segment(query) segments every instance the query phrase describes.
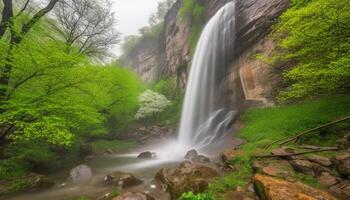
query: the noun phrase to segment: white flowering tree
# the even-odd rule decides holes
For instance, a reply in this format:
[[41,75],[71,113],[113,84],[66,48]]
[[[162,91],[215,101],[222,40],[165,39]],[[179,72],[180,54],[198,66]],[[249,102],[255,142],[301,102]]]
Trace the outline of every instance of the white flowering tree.
[[157,113],[164,111],[164,109],[172,104],[165,96],[156,92],[149,90],[147,90],[139,95],[139,99],[140,107],[135,116],[135,120],[136,118],[137,120],[147,118],[152,116]]

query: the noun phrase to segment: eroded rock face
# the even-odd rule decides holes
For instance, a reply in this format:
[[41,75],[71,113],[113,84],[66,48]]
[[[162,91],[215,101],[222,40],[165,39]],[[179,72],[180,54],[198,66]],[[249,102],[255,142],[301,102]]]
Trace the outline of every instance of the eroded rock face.
[[133,174],[129,173],[118,172],[114,172],[105,176],[104,179],[105,183],[114,185],[119,187],[123,189],[138,185],[142,183],[142,181],[134,176]]
[[281,14],[288,8],[290,4],[290,0],[238,0],[237,11],[236,27],[237,35],[237,46],[236,53],[239,54],[240,53],[250,46],[255,44],[270,32],[270,27]]
[[191,191],[195,193],[203,192],[208,186],[208,180],[216,176],[218,176],[218,172],[214,169],[210,167],[198,164],[191,163],[190,161],[183,161],[177,169],[162,169],[156,174],[155,179],[160,182],[163,186],[163,188],[169,191],[172,199],[177,199],[184,192]]
[[270,106],[274,104],[274,99],[277,94],[278,89],[283,85],[282,78],[280,72],[261,60],[256,58],[256,55],[269,56],[275,47],[274,41],[264,37],[271,31],[270,27],[281,14],[289,7],[290,0],[238,0],[237,10],[236,27],[237,35],[235,53],[232,57],[233,59],[227,78],[228,93],[230,105],[235,108],[245,109],[247,107]]
[[257,193],[261,199],[270,200],[316,200],[320,199],[325,200],[336,200],[336,198],[326,192],[315,189],[298,182],[290,182],[268,176],[256,174],[253,179],[254,184]]
[[159,50],[159,38],[145,38],[139,43],[127,57],[123,59],[124,63],[124,65],[131,68],[140,75],[143,81],[146,82],[151,82],[156,79],[157,75],[158,58]]

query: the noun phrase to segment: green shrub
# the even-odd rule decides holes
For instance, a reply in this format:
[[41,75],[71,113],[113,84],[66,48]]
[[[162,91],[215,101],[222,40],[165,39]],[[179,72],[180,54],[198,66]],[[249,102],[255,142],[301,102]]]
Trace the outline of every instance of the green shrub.
[[[284,71],[283,75],[288,85],[286,89],[280,92],[278,98],[279,102],[297,101],[322,97],[338,94],[348,94],[350,86],[350,42],[349,38],[350,32],[350,5],[347,1],[339,0],[293,0],[294,6],[282,15],[272,35],[278,45],[273,52],[277,66],[281,66]],[[287,62],[292,67],[285,68]]]
[[181,197],[180,196],[179,200],[215,200],[214,196],[210,194],[206,193],[194,194],[191,192],[187,192],[189,193],[183,193]]

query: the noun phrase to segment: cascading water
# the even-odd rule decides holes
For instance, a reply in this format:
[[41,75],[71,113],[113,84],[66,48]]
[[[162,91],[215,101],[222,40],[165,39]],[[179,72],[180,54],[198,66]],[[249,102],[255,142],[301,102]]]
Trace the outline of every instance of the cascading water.
[[[157,159],[142,162],[135,164],[123,166],[127,169],[143,169],[147,167],[158,165],[169,162],[177,162],[183,159],[187,151],[194,148],[202,153],[213,153],[218,149],[225,147],[220,142],[225,141],[228,131],[237,112],[228,110],[224,99],[225,95],[225,78],[227,75],[227,68],[233,55],[233,51],[235,36],[235,2],[229,2],[216,13],[209,21],[203,30],[196,49],[187,86],[179,133],[179,137],[177,141],[164,142],[158,146],[152,146],[154,152],[156,152]],[[219,144],[221,148],[217,148],[215,144]]]
[[232,57],[233,53],[235,21],[235,2],[229,2],[216,13],[210,20],[205,27],[199,39],[192,64],[183,107],[179,135],[179,142],[183,145],[193,147],[197,149],[201,149],[212,143],[222,140],[225,136],[236,114],[236,112],[227,110],[225,104],[222,99],[224,90],[224,82],[226,71],[230,56]]

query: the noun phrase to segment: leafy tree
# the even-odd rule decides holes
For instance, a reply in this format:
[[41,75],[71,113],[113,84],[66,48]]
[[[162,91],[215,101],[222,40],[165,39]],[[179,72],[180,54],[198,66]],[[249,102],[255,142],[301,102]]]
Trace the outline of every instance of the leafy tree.
[[289,82],[291,86],[280,94],[279,99],[283,101],[295,99],[295,100],[316,97],[338,93],[348,93],[350,88],[350,3],[340,0],[305,0],[303,1],[294,1],[294,6],[282,15],[279,23],[276,28],[274,35],[278,42],[279,47],[275,54],[274,58],[275,62],[284,62],[295,63],[294,67],[285,71],[284,76]]

